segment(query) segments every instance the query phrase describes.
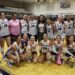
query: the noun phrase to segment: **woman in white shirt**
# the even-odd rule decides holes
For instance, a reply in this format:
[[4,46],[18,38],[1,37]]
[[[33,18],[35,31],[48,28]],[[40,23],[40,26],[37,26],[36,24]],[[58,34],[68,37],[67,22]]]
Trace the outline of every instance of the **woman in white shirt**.
[[21,34],[23,35],[24,34],[28,34],[28,26],[27,15],[24,15],[22,20],[20,21],[21,25]]
[[29,63],[31,60],[36,63],[38,61],[37,50],[36,50],[38,45],[36,41],[35,42],[35,37],[33,36],[32,35],[29,41],[28,40],[27,51],[26,49],[27,53],[27,58]]
[[61,38],[64,30],[64,23],[63,18],[64,20],[63,16],[58,16],[57,21],[55,23],[57,32],[55,34],[57,35],[55,36],[60,35],[61,35]]
[[5,56],[8,60],[7,63],[9,67],[12,67],[12,64],[11,59],[15,65],[18,66],[19,66],[20,60],[22,60],[22,56],[23,57],[20,53],[21,49],[22,51],[21,46],[21,36],[18,36],[18,37],[14,43],[9,47],[5,54]]
[[[70,15],[67,15],[66,17],[66,21],[64,21],[66,33],[66,37],[67,43],[69,41],[69,37],[72,35],[74,35],[74,26],[72,18]],[[75,40],[75,39],[74,38],[74,40]]]
[[4,41],[6,41],[6,42],[9,47],[11,43],[10,40],[10,34],[8,26],[8,21],[5,17],[5,14],[3,13],[1,13],[0,18],[1,16],[0,21],[0,49],[4,59],[4,43],[5,45]]
[[44,34],[43,36],[43,40],[41,40],[40,44],[41,48],[39,60],[39,62],[44,62],[44,60],[48,60],[48,58],[51,58],[51,53],[49,52],[53,49],[49,48],[51,47],[51,41],[48,39],[47,34]]
[[38,24],[38,41],[41,41],[43,38],[43,34],[47,32],[46,31],[45,19],[44,15],[40,15],[39,17]]
[[47,35],[49,39],[53,40],[54,38],[54,25],[52,23],[51,19],[49,17],[47,20],[46,31],[47,29]]
[[34,16],[35,15],[31,15],[29,22],[28,20],[29,28],[29,39],[31,36],[35,36],[35,40],[37,40],[37,21]]
[[64,22],[66,29],[67,36],[74,35],[74,30],[73,32],[74,29],[73,20],[70,19],[72,19],[71,16],[67,16],[66,18],[66,22],[65,20]]

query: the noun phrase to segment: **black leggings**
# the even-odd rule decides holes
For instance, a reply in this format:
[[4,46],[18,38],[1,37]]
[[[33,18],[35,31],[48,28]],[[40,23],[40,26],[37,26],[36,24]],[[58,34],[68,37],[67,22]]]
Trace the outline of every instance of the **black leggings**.
[[43,34],[45,33],[38,33],[38,39],[39,43],[43,38]]
[[15,42],[18,36],[19,35],[15,36],[11,34],[10,37],[11,35],[11,43],[12,45],[14,41]]

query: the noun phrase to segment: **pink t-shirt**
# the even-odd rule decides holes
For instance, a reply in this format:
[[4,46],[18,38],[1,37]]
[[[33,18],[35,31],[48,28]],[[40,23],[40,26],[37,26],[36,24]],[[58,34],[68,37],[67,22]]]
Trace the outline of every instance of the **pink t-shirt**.
[[11,34],[16,36],[20,34],[20,24],[18,19],[15,20],[11,19],[8,24],[9,25],[9,29]]

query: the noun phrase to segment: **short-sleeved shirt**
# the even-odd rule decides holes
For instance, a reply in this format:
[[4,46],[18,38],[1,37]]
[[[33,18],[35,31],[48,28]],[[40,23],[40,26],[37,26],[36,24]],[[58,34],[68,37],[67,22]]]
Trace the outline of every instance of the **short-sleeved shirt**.
[[26,20],[22,20],[20,21],[21,23],[21,28],[22,26],[21,33],[25,34],[23,33],[28,33],[28,24]]
[[[14,42],[8,49],[6,53],[5,54],[6,56],[10,54],[15,54],[15,52],[19,53],[18,52],[18,51],[20,48],[17,44],[17,42]],[[15,51],[12,50],[12,45],[15,45],[16,47],[16,51]]]
[[29,34],[32,35],[37,35],[37,21],[35,20],[31,21],[31,20],[27,23],[29,23]]
[[42,39],[41,44],[42,52],[45,53],[47,53],[48,52],[50,48],[49,49],[50,45],[49,47],[50,41],[48,39],[46,42],[43,40]]
[[62,35],[64,27],[64,24],[59,22],[60,21],[57,21],[55,22],[57,31],[57,35]]
[[53,27],[51,25],[47,25],[46,27],[48,38],[54,39],[52,38],[54,38]]
[[44,32],[45,28],[45,25],[42,23],[41,22],[38,26],[39,31],[40,33],[44,33],[45,31]]
[[73,21],[67,22],[69,21],[64,21],[66,28],[67,36],[73,35],[74,34],[73,29],[74,29],[73,26]]
[[29,41],[27,46],[27,50],[30,49],[31,49],[32,52],[36,51],[36,49],[37,43],[35,41],[34,43],[30,45],[30,41]]
[[8,24],[9,26],[10,34],[14,35],[15,36],[20,34],[20,24],[18,19],[14,20],[12,20],[14,19],[10,20]]
[[0,37],[1,37],[5,36],[10,35],[8,25],[8,20],[6,19],[2,20],[4,19],[0,19]]

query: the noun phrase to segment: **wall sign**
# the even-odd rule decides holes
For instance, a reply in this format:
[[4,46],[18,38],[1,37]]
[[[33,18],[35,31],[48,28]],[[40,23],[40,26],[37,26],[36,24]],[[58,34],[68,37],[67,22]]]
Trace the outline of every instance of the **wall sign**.
[[61,0],[60,5],[61,8],[70,8],[70,0]]

